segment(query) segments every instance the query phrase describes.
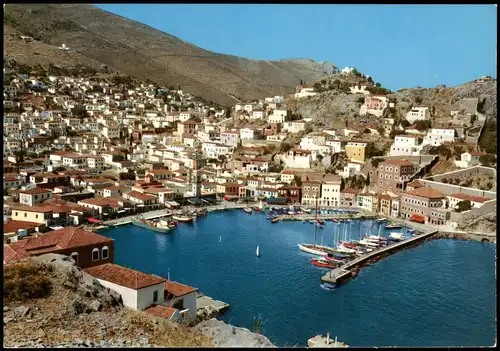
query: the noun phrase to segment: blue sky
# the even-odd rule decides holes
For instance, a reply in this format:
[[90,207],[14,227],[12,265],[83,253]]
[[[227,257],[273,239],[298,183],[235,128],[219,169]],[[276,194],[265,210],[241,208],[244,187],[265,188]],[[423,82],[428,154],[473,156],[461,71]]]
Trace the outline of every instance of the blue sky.
[[484,75],[489,75],[496,78],[496,7],[492,5],[292,5],[202,4],[102,4],[97,6],[107,11],[138,21],[210,51],[255,59],[311,58],[316,61],[328,61],[340,68],[350,66],[370,75],[384,86],[392,90],[416,87],[433,87],[440,84],[450,86],[462,84]]

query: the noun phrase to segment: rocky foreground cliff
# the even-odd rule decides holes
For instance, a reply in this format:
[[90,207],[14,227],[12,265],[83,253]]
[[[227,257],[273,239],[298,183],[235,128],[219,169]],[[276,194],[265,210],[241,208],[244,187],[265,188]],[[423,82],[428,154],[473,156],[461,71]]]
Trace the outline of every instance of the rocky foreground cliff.
[[253,333],[246,329],[233,327],[215,319],[203,322],[193,328],[154,318],[146,313],[132,310],[123,306],[120,295],[102,286],[96,279],[79,269],[70,258],[61,255],[48,254],[42,256],[21,261],[12,265],[4,266],[4,347],[216,347],[274,347],[264,336]]

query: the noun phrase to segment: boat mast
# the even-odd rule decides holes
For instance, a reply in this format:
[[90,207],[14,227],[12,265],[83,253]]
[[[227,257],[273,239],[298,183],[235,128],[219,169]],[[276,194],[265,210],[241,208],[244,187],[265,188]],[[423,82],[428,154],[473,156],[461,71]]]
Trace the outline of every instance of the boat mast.
[[318,206],[319,190],[319,186],[318,189],[316,196],[315,216],[314,229],[314,247],[316,247],[316,230],[318,221],[317,220],[318,210]]

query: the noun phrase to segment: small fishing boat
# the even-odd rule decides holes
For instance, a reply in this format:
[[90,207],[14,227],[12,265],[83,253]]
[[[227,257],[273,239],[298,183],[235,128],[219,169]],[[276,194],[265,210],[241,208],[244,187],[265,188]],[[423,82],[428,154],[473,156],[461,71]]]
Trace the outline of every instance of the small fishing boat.
[[356,252],[356,254],[360,255],[364,255],[365,253],[365,251],[361,249],[357,249]]
[[367,240],[376,242],[378,241],[380,242],[387,241],[387,238],[377,235],[371,235],[367,237]]
[[345,247],[342,244],[337,247],[337,252],[348,254],[355,254],[356,252],[356,250]]
[[336,253],[337,251],[333,248],[319,245],[307,244],[298,244],[300,250],[308,253],[320,256],[323,256],[328,253]]
[[288,211],[287,213],[290,215],[294,215],[297,214],[293,211]]
[[314,257],[311,261],[312,264],[319,267],[326,268],[335,268],[340,264],[332,261],[328,261],[322,258],[314,259]]
[[328,283],[325,282],[325,283],[320,284],[320,287],[325,290],[330,291],[335,290],[337,287],[337,285]]
[[352,249],[356,249],[357,247],[357,245],[351,242],[347,242],[339,241],[339,245],[340,244],[347,248]]
[[321,229],[325,228],[323,227],[325,226],[319,223],[314,224],[317,225],[315,226]]
[[318,218],[317,223],[323,225],[325,224],[325,221],[320,219],[319,220]]
[[410,229],[409,228],[408,233],[412,234],[416,232],[416,230],[414,229]]
[[338,220],[334,218],[333,217],[332,222],[334,222],[338,223],[340,221]]
[[390,233],[389,236],[389,240],[397,242],[401,241],[405,239],[405,236],[401,233]]
[[336,258],[334,254],[328,253],[326,255],[322,256],[324,259],[328,261],[342,263],[346,261],[341,259]]
[[261,208],[257,206],[253,207],[253,210],[258,212],[262,211],[262,208]]
[[389,220],[386,218],[381,218],[376,220],[378,221],[376,222],[383,222]]
[[358,244],[365,246],[374,248],[378,248],[380,246],[379,243],[376,243],[368,241],[366,238],[364,238],[358,242],[360,243]]
[[303,212],[306,213],[310,214],[312,211],[313,210],[305,208],[304,207]]
[[247,207],[248,208],[243,208],[243,211],[250,214],[251,212],[252,214],[252,209]]
[[394,223],[390,223],[390,224],[383,227],[386,229],[398,229],[402,228],[402,226]]
[[133,219],[132,224],[139,227],[162,233],[167,233],[171,231],[173,229],[166,225],[166,226],[160,223],[153,222],[145,219],[137,219],[139,220],[134,220]]
[[259,257],[260,257],[259,246],[257,246],[256,251],[256,256]]
[[275,223],[279,222],[280,219],[278,218],[273,218],[271,221],[271,223]]
[[172,220],[173,219],[178,222],[186,223],[190,223],[194,221],[194,217],[186,216],[172,216]]

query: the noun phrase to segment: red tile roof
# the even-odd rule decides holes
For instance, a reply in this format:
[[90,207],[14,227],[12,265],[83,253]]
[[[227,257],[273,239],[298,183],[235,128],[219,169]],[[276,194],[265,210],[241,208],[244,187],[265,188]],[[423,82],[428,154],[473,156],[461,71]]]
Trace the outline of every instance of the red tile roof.
[[8,221],[10,222],[4,223],[3,227],[4,233],[9,233],[16,232],[20,229],[30,229],[38,227],[43,226],[43,224],[33,222],[23,221],[13,220]]
[[140,200],[145,201],[149,200],[153,200],[157,199],[157,197],[152,195],[144,194],[141,193],[137,191],[131,191],[127,193],[127,196],[130,197]]
[[391,160],[386,160],[381,163],[384,164],[395,165],[404,166],[412,166],[414,165],[410,162],[406,160],[395,160],[389,159]]
[[27,190],[23,190],[19,191],[19,194],[35,194],[50,193],[51,191],[41,188],[37,188],[39,187]]
[[61,250],[99,244],[109,244],[113,245],[113,240],[95,233],[83,230],[84,229],[73,227],[66,227],[61,229],[53,231],[38,237],[33,237],[4,246],[4,261],[7,262],[15,258],[27,257],[41,254],[51,252],[57,253]]
[[168,280],[164,283],[165,291],[165,297],[168,294],[178,297],[197,291],[198,291],[198,288],[196,288],[189,286],[176,282]]
[[147,308],[145,311],[146,312],[157,317],[165,318],[170,319],[174,314],[174,313],[179,310],[166,306],[159,305],[155,305]]
[[85,272],[98,279],[105,280],[112,283],[132,289],[136,290],[158,284],[164,283],[166,279],[150,274],[145,273],[120,266],[115,264],[108,263],[101,265],[84,269]]
[[455,193],[447,196],[455,198],[462,200],[469,200],[472,202],[476,202],[483,203],[492,199],[486,197],[478,196],[473,196],[461,193]]
[[417,196],[431,199],[434,198],[444,198],[445,196],[444,194],[436,190],[430,188],[424,187],[420,187],[422,188],[418,188],[411,191],[407,191],[406,194],[409,195],[413,195]]

